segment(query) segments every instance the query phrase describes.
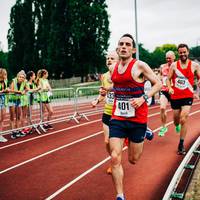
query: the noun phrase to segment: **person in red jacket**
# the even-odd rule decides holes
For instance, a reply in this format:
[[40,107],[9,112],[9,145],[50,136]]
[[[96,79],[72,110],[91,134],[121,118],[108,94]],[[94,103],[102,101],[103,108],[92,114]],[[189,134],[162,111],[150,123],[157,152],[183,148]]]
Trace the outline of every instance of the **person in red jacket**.
[[[145,134],[147,127],[147,119],[148,107],[146,101],[156,93],[160,90],[162,85],[159,79],[152,70],[146,63],[139,60],[133,59],[132,55],[136,53],[134,38],[129,34],[125,34],[119,39],[117,50],[120,60],[115,66],[111,77],[113,83],[114,99],[114,104],[109,128],[110,130],[110,141],[111,159],[112,173],[114,185],[117,193],[117,200],[123,200],[125,199],[123,191],[123,178],[124,174],[122,164],[122,155],[124,139],[128,138],[129,141],[128,146],[128,158],[130,163],[135,164],[140,158],[142,153]],[[152,86],[151,90],[146,94],[144,92],[144,86],[145,80],[149,80],[151,82]]]
[[[195,72],[199,79],[200,77],[200,66],[197,62],[192,61],[188,58],[189,54],[189,49],[187,45],[185,44],[179,44],[178,46],[178,50],[179,60],[171,64],[170,68],[167,81],[167,85],[169,89],[169,92],[171,96],[171,106],[174,112],[174,124],[176,127],[176,132],[180,132],[180,139],[178,147],[178,154],[182,155],[186,153],[184,146],[184,141],[186,136],[187,130],[187,121],[189,114],[193,101],[193,97],[194,93],[193,89],[194,81],[194,73],[195,75]],[[198,84],[200,84],[200,81],[198,81]]]

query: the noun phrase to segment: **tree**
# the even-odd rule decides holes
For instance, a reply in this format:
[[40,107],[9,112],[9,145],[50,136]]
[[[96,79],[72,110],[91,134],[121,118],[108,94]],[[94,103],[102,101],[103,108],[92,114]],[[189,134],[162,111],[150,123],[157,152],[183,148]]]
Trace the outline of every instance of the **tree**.
[[19,67],[25,69],[26,71],[32,69],[37,70],[41,68],[46,68],[50,73],[50,77],[53,73],[56,78],[60,78],[60,74],[64,75],[64,77],[70,77],[74,75],[82,76],[82,80],[86,74],[100,71],[105,62],[105,53],[108,47],[108,41],[110,34],[108,28],[109,24],[107,11],[106,10],[107,6],[104,0],[51,0],[18,0],[11,10],[10,21],[10,28],[8,32],[8,43],[9,51],[8,55],[9,65],[12,70],[13,74],[16,74]]
[[3,68],[8,69],[7,60],[7,53],[4,53],[2,49],[0,49],[0,68]]
[[9,68],[12,68],[12,75],[15,76],[19,68],[27,71],[33,68],[34,66],[33,53],[34,55],[34,22],[32,18],[32,0],[25,0],[22,4],[22,0],[17,0],[16,4],[12,7],[10,17],[10,28],[8,31],[8,51],[9,49],[8,58]]
[[165,57],[166,52],[170,50],[174,52],[176,56],[177,54],[177,48],[175,44],[165,44],[160,47],[156,47],[154,51],[153,51],[151,55],[151,59],[152,61],[150,65],[152,68],[156,68],[158,67],[162,64],[166,62]]
[[190,56],[192,59],[196,59],[200,61],[200,46],[198,46],[190,48]]

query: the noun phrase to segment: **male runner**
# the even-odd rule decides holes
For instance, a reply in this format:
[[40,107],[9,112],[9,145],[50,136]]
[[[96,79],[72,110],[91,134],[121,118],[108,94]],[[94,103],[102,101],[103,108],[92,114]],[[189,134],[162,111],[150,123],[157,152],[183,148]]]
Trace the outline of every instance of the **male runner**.
[[[171,106],[174,111],[174,123],[177,128],[179,124],[181,125],[180,132],[180,139],[178,147],[178,154],[182,155],[186,153],[184,146],[184,142],[187,132],[187,121],[189,114],[193,101],[193,96],[194,74],[196,73],[197,77],[200,78],[200,66],[197,62],[192,61],[188,58],[189,54],[189,49],[187,45],[185,44],[179,44],[178,46],[178,50],[179,60],[173,63],[172,64],[170,68],[168,76],[167,83],[171,97]],[[198,81],[199,86],[200,85],[200,81]]]
[[161,65],[160,68],[160,76],[162,83],[162,87],[160,93],[160,112],[162,127],[157,135],[163,137],[168,130],[168,128],[166,127],[167,115],[167,110],[166,112],[167,105],[170,100],[170,96],[168,92],[167,81],[167,79],[169,71],[170,65],[174,62],[175,58],[175,55],[173,51],[168,51],[166,54],[166,59],[167,63]]
[[[135,42],[133,38],[130,34],[124,34],[120,39],[118,43],[118,48],[117,48],[120,59],[120,61],[115,67],[111,77],[113,84],[113,90],[115,94],[114,104],[113,108],[112,117],[110,124],[110,140],[111,160],[112,172],[113,180],[117,194],[117,200],[124,200],[125,198],[123,192],[123,169],[121,161],[122,161],[122,154],[124,139],[127,138],[129,139],[128,148],[128,157],[130,163],[135,164],[140,157],[142,153],[145,134],[147,127],[147,115],[148,109],[146,101],[161,89],[161,83],[159,79],[147,64],[141,61],[132,58],[132,54],[135,54],[136,51],[135,46]],[[144,84],[145,80],[149,80],[151,82],[152,86],[151,90],[146,94],[144,94]]]

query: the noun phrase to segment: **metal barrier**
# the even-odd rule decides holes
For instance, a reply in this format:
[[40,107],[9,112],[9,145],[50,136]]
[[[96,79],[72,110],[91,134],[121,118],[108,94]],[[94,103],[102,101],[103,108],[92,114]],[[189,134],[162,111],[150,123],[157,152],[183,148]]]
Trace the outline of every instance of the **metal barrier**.
[[174,175],[166,191],[162,200],[170,200],[174,198],[179,199],[183,199],[184,197],[184,193],[176,193],[176,188],[180,180],[183,173],[187,169],[188,164],[192,157],[195,153],[200,153],[197,149],[200,145],[200,136],[199,136],[186,155],[179,166]]
[[[51,104],[54,109],[59,108],[61,107],[62,111],[61,115],[57,115],[59,116],[57,117],[54,116],[54,119],[50,121],[50,123],[53,122],[53,123],[57,121],[65,121],[67,118],[69,121],[73,119],[76,121],[73,117],[73,115],[75,112],[75,89],[73,88],[60,88],[58,89],[53,89],[52,92],[51,100]],[[71,113],[68,114],[70,115],[66,115],[66,111],[63,115],[64,108],[68,105],[72,105],[73,109],[72,109]]]
[[[44,105],[41,100],[41,96],[43,92],[47,92],[48,91],[31,92],[27,92],[26,95],[28,98],[27,117],[25,120],[27,121],[27,125],[22,127],[23,126],[18,126],[15,128],[10,129],[8,122],[6,127],[4,127],[4,131],[0,132],[0,135],[5,135],[11,133],[9,132],[18,131],[26,128],[30,128],[34,130],[39,134],[46,131],[43,126],[44,124],[49,123],[55,123],[57,122],[74,120],[76,123],[80,123],[81,118],[86,118],[84,119],[89,120],[86,115],[91,113],[100,112],[99,108],[94,109],[91,105],[91,111],[84,113],[82,113],[86,111],[81,111],[82,109],[79,103],[84,103],[84,102],[88,104],[88,100],[91,100],[99,94],[99,86],[91,86],[87,87],[69,88],[52,89],[50,96],[51,101],[50,103],[53,109],[57,110],[57,115],[53,115],[53,119],[49,120],[50,121],[45,120],[47,114],[43,110]],[[21,96],[23,95],[16,94],[8,94],[8,95]],[[7,108],[7,114],[9,111],[9,105]],[[8,114],[6,120],[8,121]],[[19,105],[21,110],[21,105]]]
[[74,120],[78,123],[81,118],[84,118],[89,121],[89,120],[86,115],[86,114],[80,112],[80,110],[78,113],[78,107],[79,101],[80,101],[82,96],[92,97],[93,99],[94,95],[98,95],[99,93],[99,86],[89,86],[87,87],[78,87],[75,92],[75,104],[74,102],[75,107],[75,111],[73,117]]

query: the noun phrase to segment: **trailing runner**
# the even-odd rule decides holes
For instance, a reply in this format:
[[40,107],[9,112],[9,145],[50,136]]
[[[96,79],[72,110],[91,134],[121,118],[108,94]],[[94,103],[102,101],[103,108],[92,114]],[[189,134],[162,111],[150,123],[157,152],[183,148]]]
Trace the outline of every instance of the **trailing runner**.
[[168,130],[168,128],[166,126],[167,116],[167,112],[166,110],[168,102],[170,102],[170,97],[169,90],[167,86],[167,79],[169,71],[170,65],[174,62],[175,58],[175,55],[173,51],[168,51],[166,54],[166,59],[167,63],[161,65],[160,68],[160,76],[162,83],[162,87],[160,93],[160,115],[161,119],[162,127],[159,132],[158,135],[158,136],[163,137]]
[[[172,64],[170,68],[168,76],[167,83],[171,97],[171,106],[174,112],[174,124],[176,128],[176,132],[180,133],[180,138],[178,146],[178,154],[184,155],[186,152],[184,145],[184,141],[186,137],[187,131],[187,122],[193,101],[194,89],[193,91],[194,79],[194,74],[196,74],[199,80],[200,76],[200,66],[197,62],[192,61],[188,58],[189,54],[189,49],[187,45],[188,44],[179,44],[178,46],[178,50],[179,60],[173,63]],[[200,85],[200,81],[198,81],[198,85]]]

